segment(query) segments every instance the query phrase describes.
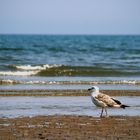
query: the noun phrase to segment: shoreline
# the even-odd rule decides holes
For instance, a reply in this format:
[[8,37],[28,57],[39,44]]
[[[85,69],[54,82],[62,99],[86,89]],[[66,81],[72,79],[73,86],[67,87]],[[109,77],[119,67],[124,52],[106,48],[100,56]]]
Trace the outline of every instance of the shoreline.
[[54,115],[52,116],[38,116],[30,118],[31,117],[15,118],[12,119],[8,118],[0,118],[0,139],[4,140],[5,139],[9,139],[13,140],[20,139],[25,139],[32,140],[34,139],[39,140],[44,139],[53,140],[62,139],[69,140],[74,139],[81,140],[90,139],[88,140],[99,139],[109,139],[107,140],[116,139],[121,139],[125,140],[130,139],[140,139],[140,132],[139,134],[140,126],[140,117],[136,116],[132,117],[128,116],[111,116],[106,118],[102,118],[89,116],[84,116],[62,115]]
[[[90,95],[89,91],[85,90],[0,90],[0,96],[88,96]],[[140,90],[101,90],[100,92],[107,94],[110,96],[140,96]]]

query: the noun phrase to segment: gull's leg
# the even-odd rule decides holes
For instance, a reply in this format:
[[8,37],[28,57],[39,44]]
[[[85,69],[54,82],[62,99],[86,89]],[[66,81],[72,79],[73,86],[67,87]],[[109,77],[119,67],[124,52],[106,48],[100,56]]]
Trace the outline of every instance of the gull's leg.
[[102,117],[103,112],[104,108],[103,107],[101,113],[100,117]]
[[106,116],[108,116],[107,112],[107,108],[105,108]]

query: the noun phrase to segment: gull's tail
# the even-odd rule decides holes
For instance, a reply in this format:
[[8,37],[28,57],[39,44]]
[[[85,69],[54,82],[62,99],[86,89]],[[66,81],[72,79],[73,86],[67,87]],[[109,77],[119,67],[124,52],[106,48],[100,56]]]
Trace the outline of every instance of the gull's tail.
[[124,109],[126,108],[124,107],[131,107],[127,105],[123,105],[123,103],[120,107]]

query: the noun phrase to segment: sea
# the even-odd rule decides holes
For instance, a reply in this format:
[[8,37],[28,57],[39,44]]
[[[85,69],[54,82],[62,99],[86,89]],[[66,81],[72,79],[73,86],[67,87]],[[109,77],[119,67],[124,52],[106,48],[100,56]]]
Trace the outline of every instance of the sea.
[[[64,96],[60,97],[56,96],[52,97],[52,96],[47,97],[47,96],[42,97],[38,96],[39,97],[31,96],[33,97],[25,96],[14,96],[12,97],[1,97],[0,100],[0,118],[9,118],[26,117],[30,117],[42,115],[72,115],[76,116],[80,115],[85,116],[90,116],[99,117],[101,112],[101,108],[95,106],[91,101],[90,97],[88,96]],[[125,109],[119,108],[108,108],[108,115],[113,116],[140,116],[140,106],[139,102],[140,100],[140,96],[115,96],[115,98],[128,105],[132,107],[130,107]],[[0,124],[0,126],[5,124]]]
[[59,90],[66,89],[86,89],[94,85],[98,85],[102,89],[133,90],[140,90],[140,35],[16,35],[8,34],[2,35],[1,33],[0,38],[0,90],[34,90],[55,89]]
[[[61,92],[63,90],[84,90],[89,88],[94,85],[99,86],[100,89],[105,90],[140,90],[140,35],[10,35],[0,35],[0,94],[24,93],[23,90],[30,94],[31,91],[37,91],[38,94],[46,93],[47,90],[51,91],[57,90]],[[89,96],[52,96],[54,97],[48,96],[8,96],[6,97],[0,96],[0,118],[11,118],[28,116],[49,115],[77,115],[100,116],[100,109],[93,105]],[[117,96],[115,98],[132,107],[130,107],[124,110],[120,109],[108,109],[109,115],[115,115],[140,116],[140,106],[139,104],[140,96]]]

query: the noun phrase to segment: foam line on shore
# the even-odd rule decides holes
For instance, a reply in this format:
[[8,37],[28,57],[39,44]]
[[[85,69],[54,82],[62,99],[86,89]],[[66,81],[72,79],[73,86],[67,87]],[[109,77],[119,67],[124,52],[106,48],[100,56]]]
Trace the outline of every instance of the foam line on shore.
[[57,84],[61,85],[63,84],[65,85],[72,84],[70,85],[74,84],[72,85],[87,84],[125,84],[138,85],[140,84],[140,80],[109,80],[105,81],[107,80],[103,81],[104,80],[100,81],[21,81],[17,80],[5,79],[7,80],[3,79],[5,80],[0,80],[0,84],[2,85],[3,84],[50,84],[48,85],[53,84]]

